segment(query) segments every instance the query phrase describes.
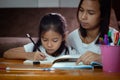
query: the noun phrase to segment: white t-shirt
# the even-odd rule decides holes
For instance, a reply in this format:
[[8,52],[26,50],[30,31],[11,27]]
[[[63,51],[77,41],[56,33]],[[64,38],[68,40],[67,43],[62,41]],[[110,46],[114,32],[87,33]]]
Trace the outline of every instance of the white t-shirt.
[[[91,51],[95,53],[100,54],[101,53],[100,46],[95,44],[96,41],[98,37],[97,35],[96,39],[92,42],[88,44],[84,43],[83,43],[79,35],[79,29],[77,29],[75,30],[68,35],[67,40],[69,45],[76,49],[77,52],[78,50],[78,53],[82,55],[83,54],[88,51]],[[113,40],[114,32],[118,31],[113,28],[109,28],[109,31],[111,31],[112,40]]]
[[[44,53],[47,57],[49,59],[54,59],[60,56],[66,55],[65,54],[65,50],[63,50],[63,51],[59,56],[55,57],[52,56],[48,54],[47,53],[44,47],[42,46],[39,47],[39,48],[43,54]],[[25,52],[33,52],[34,43],[33,45],[33,43],[29,43],[25,45],[24,46]],[[66,46],[68,47],[69,54],[72,55],[76,55],[77,53],[77,52],[74,48],[73,50],[70,46]]]

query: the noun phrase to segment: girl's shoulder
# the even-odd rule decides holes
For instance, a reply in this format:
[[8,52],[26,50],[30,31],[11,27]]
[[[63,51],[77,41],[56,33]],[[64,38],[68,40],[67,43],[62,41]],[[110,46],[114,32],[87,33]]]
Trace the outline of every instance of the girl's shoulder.
[[27,52],[33,52],[34,43],[33,45],[33,43],[29,43],[27,44],[26,44],[23,46],[26,53]]
[[69,33],[69,35],[78,34],[79,29],[78,28]]
[[109,27],[109,31],[113,33],[118,32],[115,28],[111,27]]
[[76,29],[74,30],[68,34],[67,39],[73,38],[78,35],[79,35],[79,29]]

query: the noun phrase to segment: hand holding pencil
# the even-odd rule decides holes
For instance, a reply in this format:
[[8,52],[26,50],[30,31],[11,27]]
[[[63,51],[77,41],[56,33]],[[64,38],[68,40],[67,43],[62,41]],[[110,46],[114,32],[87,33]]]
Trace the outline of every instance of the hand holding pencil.
[[45,60],[46,56],[41,52],[39,52],[37,51],[34,55],[34,60]]
[[26,35],[34,45],[38,51],[34,54],[34,60],[44,60],[46,57],[41,51],[38,47],[38,45],[37,47],[35,43],[29,34],[26,34]]

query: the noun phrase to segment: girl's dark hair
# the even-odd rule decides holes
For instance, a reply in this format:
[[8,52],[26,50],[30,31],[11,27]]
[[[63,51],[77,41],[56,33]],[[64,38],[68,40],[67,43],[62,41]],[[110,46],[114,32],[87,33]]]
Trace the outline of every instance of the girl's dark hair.
[[[58,33],[62,35],[63,39],[65,36],[65,32],[66,30],[65,29],[67,25],[66,26],[66,21],[64,17],[60,14],[56,13],[48,13],[50,14],[45,14],[47,15],[43,16],[40,22],[38,36],[39,37],[37,43],[36,41],[36,45],[38,48],[41,44],[42,46],[41,39],[41,35],[50,30],[51,29]],[[66,54],[68,54],[68,50],[65,44],[65,40],[64,40],[59,48],[52,56],[59,56],[61,54],[64,49],[66,49],[65,55]],[[34,45],[33,52],[35,52],[37,50],[35,46]],[[52,25],[54,26],[51,26]]]
[[[108,33],[110,20],[111,6],[111,0],[98,0],[100,5],[101,17],[100,28],[99,33],[100,31],[100,36],[99,37],[104,37],[104,35]],[[80,24],[80,26],[79,30],[82,36],[82,37],[86,37],[87,36],[87,32],[86,29],[84,29]],[[77,19],[79,23],[79,16],[78,18],[79,14],[79,10],[81,6],[81,5],[84,0],[81,0],[79,6],[78,5],[77,15]],[[97,39],[96,43],[97,45],[99,41]],[[94,1],[96,0],[92,0]],[[98,39],[99,39],[100,38],[98,38]]]

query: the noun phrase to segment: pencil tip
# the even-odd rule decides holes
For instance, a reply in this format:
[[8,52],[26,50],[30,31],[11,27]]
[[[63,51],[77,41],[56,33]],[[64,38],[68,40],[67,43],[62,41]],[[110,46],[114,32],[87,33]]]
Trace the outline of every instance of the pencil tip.
[[30,37],[30,35],[28,34],[25,35],[28,37]]

